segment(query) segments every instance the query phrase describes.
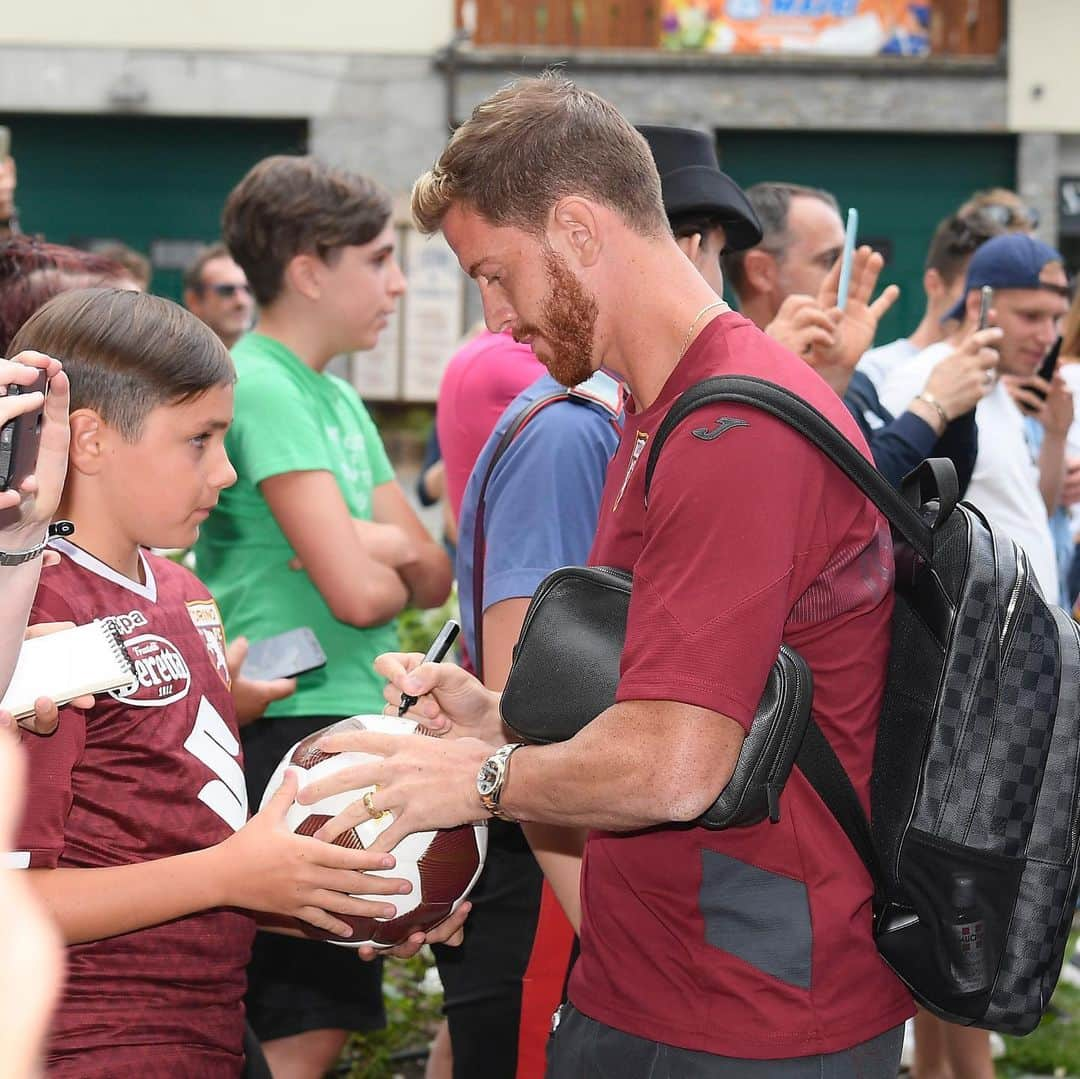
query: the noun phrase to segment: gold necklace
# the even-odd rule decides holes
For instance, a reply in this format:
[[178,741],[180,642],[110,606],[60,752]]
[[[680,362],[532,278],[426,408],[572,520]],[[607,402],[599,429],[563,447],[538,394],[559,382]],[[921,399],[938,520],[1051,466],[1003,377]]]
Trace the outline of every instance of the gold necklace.
[[717,307],[726,306],[726,301],[719,299],[708,304],[701,309],[694,318],[691,323],[684,339],[680,350],[678,359],[681,361],[690,343],[695,328],[702,317],[709,311]]

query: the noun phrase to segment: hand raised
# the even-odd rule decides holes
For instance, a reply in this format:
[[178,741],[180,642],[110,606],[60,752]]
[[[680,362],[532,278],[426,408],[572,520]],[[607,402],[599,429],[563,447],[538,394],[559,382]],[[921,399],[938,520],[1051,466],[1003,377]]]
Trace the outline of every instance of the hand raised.
[[295,798],[298,784],[296,771],[289,769],[281,787],[263,809],[242,828],[213,849],[221,882],[222,896],[220,905],[235,906],[258,912],[302,919],[316,928],[343,938],[353,935],[350,925],[333,916],[339,914],[363,918],[393,918],[397,913],[395,905],[366,899],[356,899],[353,895],[389,895],[410,893],[412,886],[405,879],[373,875],[371,871],[393,869],[396,860],[388,853],[369,850],[353,850],[321,840],[293,834],[286,823],[286,813]]

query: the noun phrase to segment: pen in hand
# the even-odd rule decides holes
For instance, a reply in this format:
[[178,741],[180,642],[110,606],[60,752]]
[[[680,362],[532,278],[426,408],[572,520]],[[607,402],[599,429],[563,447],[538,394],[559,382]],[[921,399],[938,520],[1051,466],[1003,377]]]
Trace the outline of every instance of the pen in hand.
[[[455,621],[449,618],[424,656],[422,662],[441,662],[445,657],[460,631],[460,625]],[[418,697],[403,693],[398,709],[398,717],[404,716],[408,710],[417,703]]]

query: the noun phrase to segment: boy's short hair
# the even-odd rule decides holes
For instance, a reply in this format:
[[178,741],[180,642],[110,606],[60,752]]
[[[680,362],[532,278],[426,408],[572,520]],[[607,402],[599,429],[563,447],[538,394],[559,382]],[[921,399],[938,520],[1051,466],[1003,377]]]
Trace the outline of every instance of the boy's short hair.
[[217,385],[232,385],[236,376],[229,353],[216,334],[190,312],[170,301],[147,294],[118,289],[82,289],[59,294],[42,307],[23,325],[12,343],[15,352],[34,349],[60,360],[71,382],[71,409],[90,408],[129,441],[138,439],[147,416],[157,406],[191,400]]
[[1004,231],[1004,226],[977,212],[970,215],[953,214],[941,221],[935,230],[927,254],[925,269],[935,269],[946,285],[950,285],[965,275],[970,258],[983,243]]
[[540,76],[518,79],[479,104],[468,120],[457,129],[433,168],[418,179],[412,192],[412,212],[418,228],[427,234],[436,231],[453,203],[462,203],[495,226],[513,226],[535,236],[544,232],[552,207],[562,198],[575,195],[590,198],[618,212],[628,226],[643,236],[656,237],[669,233],[656,166],[645,138],[609,102],[558,74],[549,72]]
[[130,277],[123,267],[102,255],[44,241],[34,237],[20,235],[0,243],[0,356],[10,356],[9,346],[18,330],[32,314],[54,296],[69,289],[118,285]]
[[273,302],[281,292],[286,267],[295,255],[314,254],[327,261],[343,246],[367,244],[376,238],[390,219],[393,204],[388,194],[374,181],[362,175],[330,167],[311,156],[270,156],[254,166],[228,196],[223,213],[223,236],[229,252],[244,271],[260,306]]

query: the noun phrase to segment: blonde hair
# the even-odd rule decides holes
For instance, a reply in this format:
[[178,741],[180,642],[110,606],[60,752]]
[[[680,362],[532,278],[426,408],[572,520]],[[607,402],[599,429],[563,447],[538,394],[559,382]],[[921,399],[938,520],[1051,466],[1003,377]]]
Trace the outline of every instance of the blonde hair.
[[588,197],[618,212],[630,228],[647,237],[670,233],[662,202],[659,177],[647,142],[610,103],[556,73],[547,72],[540,76],[516,80],[479,104],[453,135],[434,167],[419,178],[412,191],[412,211],[418,229],[426,234],[438,230],[452,204],[462,202],[495,226],[515,226],[536,236],[544,231],[551,208],[562,198],[573,195]]

